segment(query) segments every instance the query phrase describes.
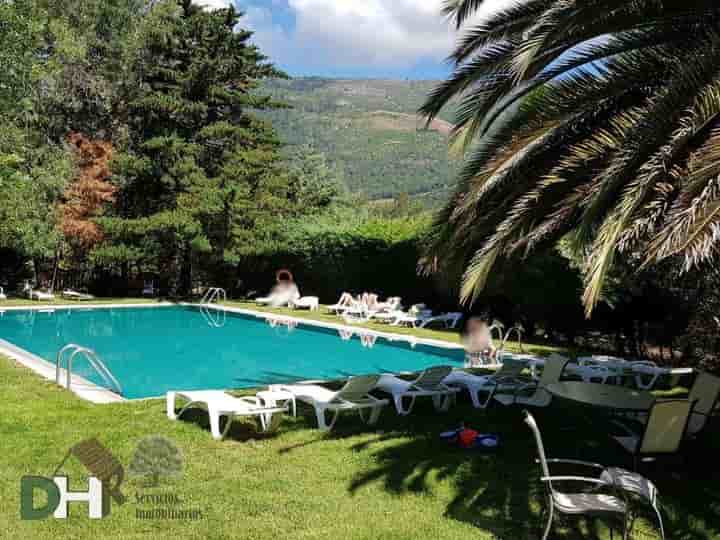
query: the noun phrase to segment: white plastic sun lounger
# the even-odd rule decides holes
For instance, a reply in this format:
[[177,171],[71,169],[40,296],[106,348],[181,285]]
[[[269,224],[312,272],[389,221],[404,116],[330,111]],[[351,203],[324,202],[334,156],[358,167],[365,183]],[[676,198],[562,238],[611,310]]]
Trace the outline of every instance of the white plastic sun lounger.
[[93,300],[96,298],[92,295],[78,292],[70,289],[65,289],[61,294],[63,298],[71,300]]
[[339,314],[343,312],[352,306],[356,301],[349,292],[343,292],[339,299],[337,303],[327,306],[328,312],[332,313]]
[[0,289],[0,300],[7,300],[7,296],[4,294],[4,290],[1,286]]
[[[189,408],[194,405],[202,407],[208,411],[213,439],[221,440],[226,434],[236,416],[253,416],[258,417],[263,432],[268,432],[274,430],[279,422],[280,415],[275,413],[287,413],[288,407],[264,407],[259,399],[254,397],[234,397],[222,391],[214,390],[205,391],[187,391],[167,392],[166,397],[166,406],[168,419],[176,420]],[[175,409],[175,401],[178,396],[183,398],[189,402],[176,414]],[[220,418],[223,414],[229,418],[221,433],[220,429]]]
[[424,328],[429,325],[433,323],[440,322],[444,324],[445,328],[450,329],[454,329],[460,321],[464,315],[460,312],[452,312],[428,318],[424,320],[419,324],[420,328]]
[[[469,393],[474,407],[484,409],[489,405],[496,391],[510,391],[517,387],[527,384],[528,378],[521,378],[521,373],[526,366],[526,362],[512,359],[507,359],[496,373],[485,375],[477,375],[461,370],[453,370],[442,382],[447,385],[460,387],[466,389]],[[481,393],[487,394],[486,398],[481,401],[480,397]]]
[[551,384],[558,382],[565,368],[569,362],[569,359],[557,354],[553,353],[545,362],[543,370],[539,380],[525,385],[514,388],[512,393],[497,393],[494,397],[495,400],[506,406],[516,404],[527,405],[535,407],[545,407],[549,406],[552,400],[552,395],[545,388]]
[[[417,397],[432,397],[435,408],[439,411],[447,411],[456,394],[461,389],[448,386],[442,382],[453,370],[448,366],[439,366],[424,370],[414,381],[407,381],[390,374],[383,374],[378,381],[378,388],[392,395],[398,415],[407,415],[411,412]],[[410,403],[406,408],[403,403],[403,398],[410,398]]]
[[307,296],[294,299],[289,302],[289,306],[294,309],[307,309],[311,311],[315,311],[319,309],[319,297],[315,296]]
[[55,299],[54,294],[48,292],[44,292],[35,290],[31,290],[29,294],[30,299],[34,300],[43,301],[51,301]]
[[418,309],[412,309],[408,312],[400,315],[390,324],[393,326],[399,326],[408,325],[416,328],[433,318],[432,314],[432,310],[422,308]]
[[[377,385],[379,379],[378,375],[350,377],[344,386],[338,391],[334,391],[319,385],[311,384],[277,385],[271,385],[269,391],[283,391],[291,393],[298,400],[311,405],[315,409],[319,430],[328,431],[333,428],[341,411],[348,410],[357,410],[362,420],[371,426],[378,421],[382,408],[389,404],[388,400],[376,398],[368,393]],[[330,411],[334,414],[328,423],[326,417],[326,411]],[[366,409],[371,409],[369,417],[365,419],[364,413]]]

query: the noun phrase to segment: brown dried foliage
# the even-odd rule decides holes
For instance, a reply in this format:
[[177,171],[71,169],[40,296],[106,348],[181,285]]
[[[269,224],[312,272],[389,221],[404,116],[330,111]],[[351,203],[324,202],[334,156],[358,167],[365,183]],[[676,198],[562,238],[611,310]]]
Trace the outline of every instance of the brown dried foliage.
[[89,139],[81,133],[71,133],[67,139],[76,156],[78,167],[78,176],[67,188],[63,196],[64,201],[60,208],[61,214],[60,227],[66,239],[86,249],[91,247],[103,239],[103,230],[93,219],[101,215],[105,204],[114,202],[116,189],[108,180],[111,174],[110,165],[113,155],[113,148],[110,142]]

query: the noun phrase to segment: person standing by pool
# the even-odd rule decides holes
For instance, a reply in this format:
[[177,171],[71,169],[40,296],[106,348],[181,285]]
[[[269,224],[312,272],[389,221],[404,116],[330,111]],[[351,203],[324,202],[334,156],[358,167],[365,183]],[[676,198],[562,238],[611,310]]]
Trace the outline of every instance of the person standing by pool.
[[490,329],[487,323],[479,317],[471,317],[466,324],[463,334],[463,341],[466,353],[465,355],[466,367],[480,367],[496,363],[497,351],[493,343]]

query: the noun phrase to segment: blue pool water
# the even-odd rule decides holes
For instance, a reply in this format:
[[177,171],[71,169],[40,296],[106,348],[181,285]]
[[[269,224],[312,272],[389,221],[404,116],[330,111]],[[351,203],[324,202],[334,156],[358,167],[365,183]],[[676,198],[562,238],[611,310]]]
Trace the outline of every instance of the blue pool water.
[[[122,386],[123,396],[129,399],[160,396],[169,390],[244,388],[312,379],[336,379],[359,374],[412,371],[440,364],[462,366],[463,351],[419,345],[413,347],[407,342],[378,339],[372,347],[365,346],[357,336],[343,341],[335,330],[306,325],[290,330],[285,326],[272,327],[264,319],[229,313],[224,318],[217,312],[204,313],[195,307],[167,307],[136,308],[58,309],[51,313],[9,310],[0,316],[0,338],[54,363],[57,350],[69,343],[75,343],[95,350]],[[83,359],[76,359],[72,371],[101,386],[102,380]]]

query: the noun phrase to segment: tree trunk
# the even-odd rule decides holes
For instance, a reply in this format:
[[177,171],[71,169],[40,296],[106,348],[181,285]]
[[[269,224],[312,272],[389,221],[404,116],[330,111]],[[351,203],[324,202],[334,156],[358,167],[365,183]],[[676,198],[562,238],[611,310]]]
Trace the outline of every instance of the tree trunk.
[[183,250],[180,272],[179,294],[182,296],[187,296],[191,293],[192,287],[192,251],[190,246],[186,245]]

